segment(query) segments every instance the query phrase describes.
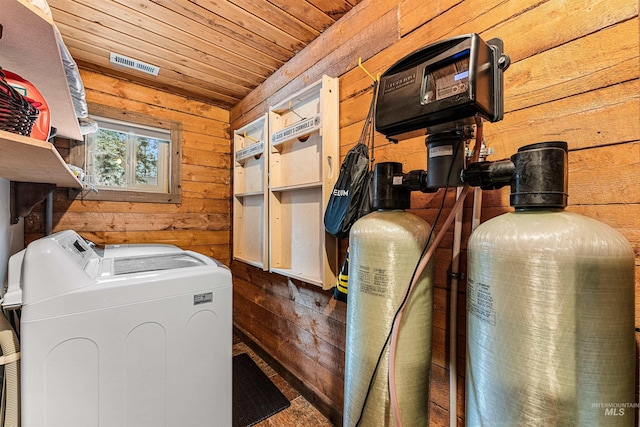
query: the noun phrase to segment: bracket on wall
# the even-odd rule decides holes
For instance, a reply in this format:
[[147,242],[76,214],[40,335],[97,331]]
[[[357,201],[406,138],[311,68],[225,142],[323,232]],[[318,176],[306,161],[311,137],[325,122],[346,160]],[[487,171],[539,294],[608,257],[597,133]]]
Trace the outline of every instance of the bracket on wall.
[[358,67],[362,69],[366,75],[370,77],[374,82],[374,83],[379,81],[380,79],[380,73],[377,73],[377,76],[375,77],[366,69],[362,63],[362,57],[359,57],[358,62]]
[[24,217],[30,213],[34,206],[43,201],[49,193],[50,193],[56,188],[56,184],[41,183],[17,182],[11,181],[10,184],[10,224],[18,224],[19,218]]

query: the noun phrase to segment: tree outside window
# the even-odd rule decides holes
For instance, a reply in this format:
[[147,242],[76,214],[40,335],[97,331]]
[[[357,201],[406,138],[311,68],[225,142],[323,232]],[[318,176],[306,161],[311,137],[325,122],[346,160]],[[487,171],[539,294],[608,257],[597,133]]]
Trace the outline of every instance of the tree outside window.
[[120,189],[132,191],[161,192],[168,192],[169,184],[168,156],[171,144],[170,133],[166,130],[140,126],[113,120],[96,117],[99,127],[98,131],[94,134],[87,136],[87,172],[94,185],[99,189]]
[[84,136],[84,141],[70,141],[70,164],[83,168],[86,174],[85,180],[89,185],[81,191],[69,190],[69,197],[73,199],[79,197],[86,200],[120,201],[138,203],[181,203],[182,126],[180,122],[89,102],[89,111],[91,116],[98,124],[98,130],[94,133]]

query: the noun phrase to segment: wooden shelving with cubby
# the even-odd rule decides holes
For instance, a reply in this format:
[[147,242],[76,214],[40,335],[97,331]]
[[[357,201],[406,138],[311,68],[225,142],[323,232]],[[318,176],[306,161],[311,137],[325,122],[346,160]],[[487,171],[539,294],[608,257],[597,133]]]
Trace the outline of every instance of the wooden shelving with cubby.
[[268,271],[269,266],[268,249],[268,163],[269,151],[267,147],[268,129],[267,114],[234,132],[234,149],[233,248],[233,258]]
[[338,79],[326,76],[276,105],[269,109],[269,170],[270,271],[321,286],[325,289],[335,286],[338,269],[337,239],[324,231],[324,212],[339,171],[339,114]]

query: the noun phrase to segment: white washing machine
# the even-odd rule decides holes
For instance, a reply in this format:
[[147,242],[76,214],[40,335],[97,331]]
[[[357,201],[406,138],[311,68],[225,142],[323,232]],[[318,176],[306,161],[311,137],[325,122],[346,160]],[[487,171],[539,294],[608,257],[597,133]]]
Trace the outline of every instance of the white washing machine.
[[20,335],[21,347],[21,414],[23,427],[59,426],[64,427],[87,427],[232,426],[232,283],[230,270],[215,261],[200,254],[168,245],[114,245],[97,251],[74,231],[67,230],[35,241],[9,260],[9,288],[4,297],[3,306],[8,309],[21,307]]

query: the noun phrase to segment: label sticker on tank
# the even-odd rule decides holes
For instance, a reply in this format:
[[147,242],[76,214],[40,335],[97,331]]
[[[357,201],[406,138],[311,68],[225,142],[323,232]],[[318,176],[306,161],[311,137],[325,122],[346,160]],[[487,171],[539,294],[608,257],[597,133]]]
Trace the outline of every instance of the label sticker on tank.
[[391,279],[389,270],[373,268],[360,265],[358,268],[358,278],[362,292],[378,296],[389,296],[390,285],[389,284]]
[[211,303],[213,300],[213,296],[212,292],[210,292],[206,293],[198,294],[194,295],[193,304],[194,305],[198,305],[207,303]]
[[429,158],[432,158],[446,156],[452,156],[453,154],[453,146],[449,145],[443,145],[445,146],[441,146],[433,147],[428,150],[428,154]]
[[496,315],[493,297],[491,293],[490,286],[479,282],[476,282],[470,278],[468,278],[467,300],[468,310],[469,312],[480,320],[495,326],[496,322]]

